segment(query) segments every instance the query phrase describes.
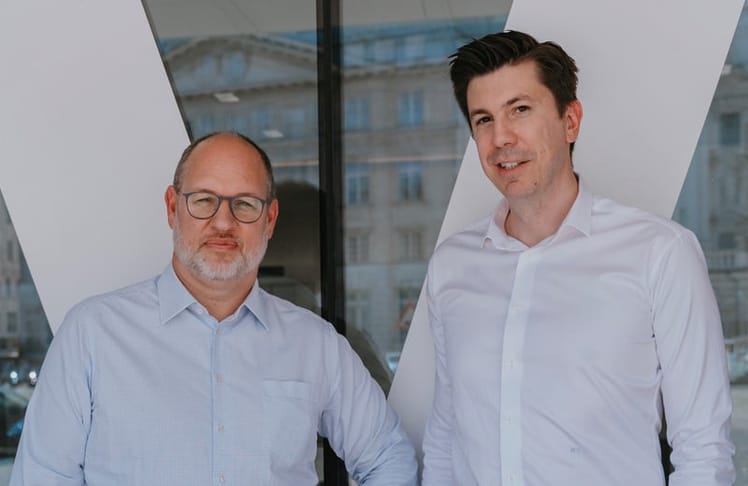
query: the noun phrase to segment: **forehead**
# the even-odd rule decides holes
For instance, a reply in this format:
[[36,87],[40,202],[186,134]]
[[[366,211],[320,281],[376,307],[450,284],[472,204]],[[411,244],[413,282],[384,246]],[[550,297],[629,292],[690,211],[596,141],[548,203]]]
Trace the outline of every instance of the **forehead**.
[[246,192],[265,192],[260,190],[267,184],[267,177],[262,159],[258,151],[240,138],[232,136],[217,136],[201,143],[196,147],[187,159],[183,175],[183,184],[187,190],[204,189],[209,189],[217,191]]
[[525,61],[517,64],[508,64],[488,73],[473,78],[469,83],[467,89],[468,104],[472,110],[481,106],[471,106],[477,102],[481,104],[489,100],[495,102],[506,103],[518,97],[525,97],[538,98],[552,94],[541,82],[538,71],[537,64],[533,61]]

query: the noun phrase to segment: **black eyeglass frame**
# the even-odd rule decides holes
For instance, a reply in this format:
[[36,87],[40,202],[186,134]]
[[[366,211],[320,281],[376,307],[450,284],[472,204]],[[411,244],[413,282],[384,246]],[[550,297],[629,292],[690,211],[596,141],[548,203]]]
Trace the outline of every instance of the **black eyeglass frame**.
[[[183,192],[178,192],[185,197],[185,204],[188,214],[195,219],[206,220],[213,218],[217,213],[220,208],[223,201],[227,201],[230,212],[233,218],[237,221],[244,224],[251,224],[257,222],[263,214],[265,208],[270,201],[250,194],[242,194],[235,196],[225,196],[217,194],[211,191],[203,190],[199,191]],[[189,197],[194,194],[209,194],[218,198],[218,203],[210,216],[202,217],[195,216],[190,210]],[[242,198],[249,198],[257,200],[261,203],[261,208],[256,219],[249,221],[245,221],[238,218],[234,212],[233,201]]]

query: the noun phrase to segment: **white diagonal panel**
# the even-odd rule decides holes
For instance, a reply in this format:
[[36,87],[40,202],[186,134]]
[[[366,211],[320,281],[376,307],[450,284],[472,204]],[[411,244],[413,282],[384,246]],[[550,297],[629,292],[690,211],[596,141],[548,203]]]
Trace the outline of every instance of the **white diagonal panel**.
[[180,152],[188,140],[181,118],[141,3],[137,2],[29,0],[21,2],[3,2],[0,6],[0,154],[0,185],[51,327],[55,330],[68,308],[82,298],[147,277],[161,270],[170,256],[170,237],[161,200]]
[[[716,2],[689,0],[602,2],[595,0],[514,0],[506,28],[529,32],[541,40],[555,40],[576,59],[580,69],[579,95],[585,111],[574,159],[577,170],[594,191],[662,215],[670,216],[675,205],[743,5],[743,0],[723,0]],[[419,300],[389,397],[415,443],[420,445],[433,394],[434,359],[425,301]],[[485,181],[474,147],[470,143],[462,164],[440,234],[439,241],[492,210],[500,197]]]

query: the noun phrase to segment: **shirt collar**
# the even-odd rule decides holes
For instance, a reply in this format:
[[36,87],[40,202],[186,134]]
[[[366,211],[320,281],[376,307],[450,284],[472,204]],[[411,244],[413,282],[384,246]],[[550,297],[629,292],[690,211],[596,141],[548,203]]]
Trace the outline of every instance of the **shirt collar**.
[[196,299],[192,296],[175,274],[172,264],[170,263],[164,270],[158,278],[157,283],[160,317],[160,324],[165,324],[181,312],[194,303],[196,303]]
[[263,289],[260,288],[259,282],[257,279],[250,292],[246,298],[243,304],[254,316],[260,325],[269,331],[272,312],[268,305],[268,296]]
[[[591,232],[591,221],[594,196],[586,187],[580,177],[579,181],[577,198],[553,238],[563,233],[566,228],[574,229],[585,236],[589,236]],[[523,250],[527,247],[521,242],[505,233],[504,222],[509,211],[508,200],[502,198],[492,217],[488,219],[486,231],[480,245],[484,246],[489,239],[496,248],[510,250]]]
[[[156,284],[158,292],[159,302],[160,324],[164,325],[177,315],[194,304],[200,305],[179,279],[170,263],[159,276]],[[261,326],[268,330],[268,325],[270,313],[267,306],[267,297],[256,281],[252,289],[241,305],[247,308],[255,317]]]

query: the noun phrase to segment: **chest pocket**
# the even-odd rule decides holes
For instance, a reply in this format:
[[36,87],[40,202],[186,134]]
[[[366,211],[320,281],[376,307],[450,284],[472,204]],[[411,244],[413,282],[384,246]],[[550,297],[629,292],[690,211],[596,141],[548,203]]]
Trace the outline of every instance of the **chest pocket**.
[[318,407],[314,385],[305,382],[291,381],[264,380],[262,384],[263,394],[263,410],[266,426],[263,438],[266,448],[271,453],[271,461],[274,465],[284,467],[298,466],[300,464],[308,464],[313,465],[317,450],[317,439]]

